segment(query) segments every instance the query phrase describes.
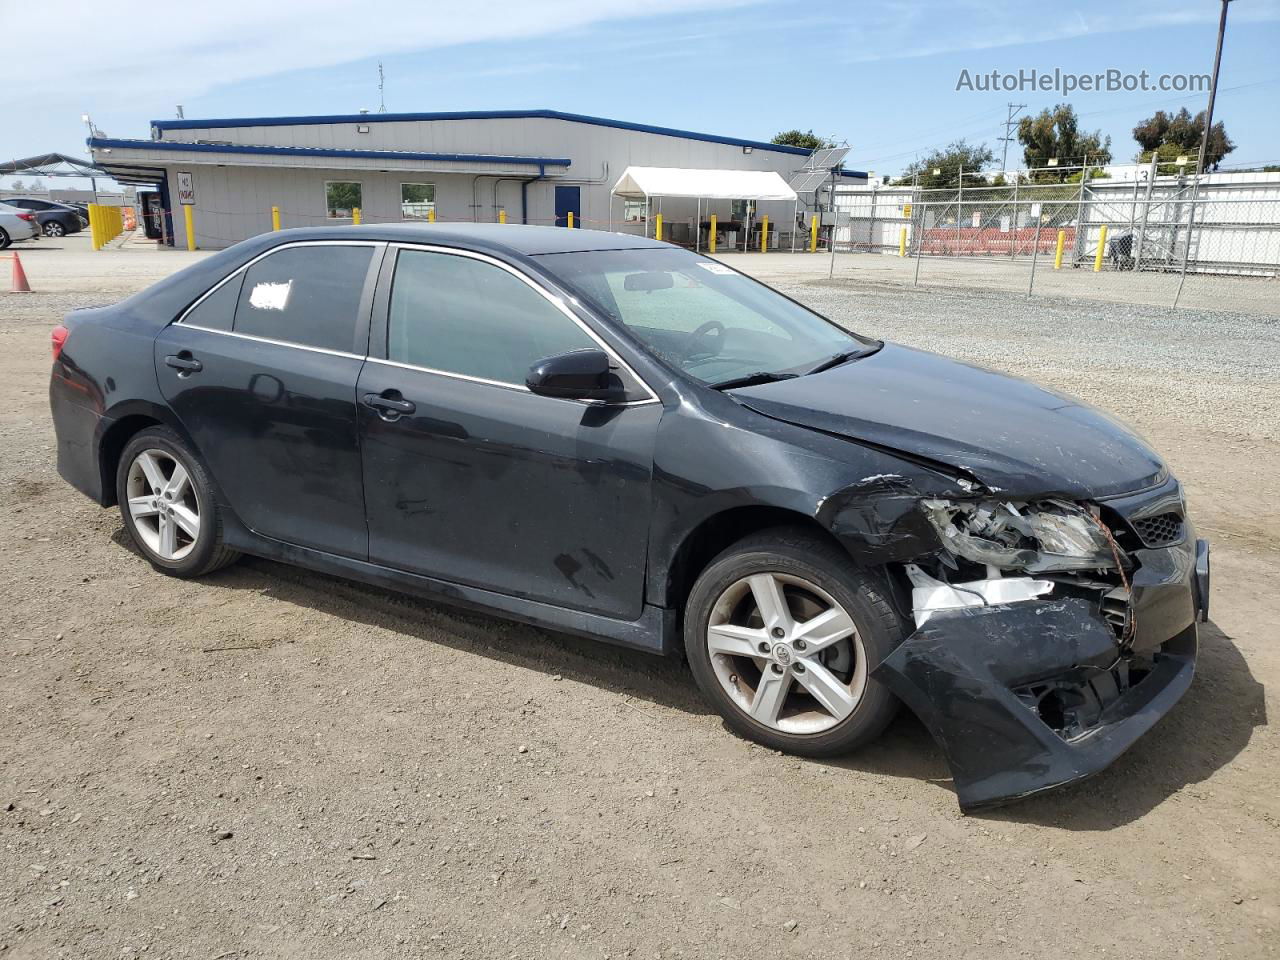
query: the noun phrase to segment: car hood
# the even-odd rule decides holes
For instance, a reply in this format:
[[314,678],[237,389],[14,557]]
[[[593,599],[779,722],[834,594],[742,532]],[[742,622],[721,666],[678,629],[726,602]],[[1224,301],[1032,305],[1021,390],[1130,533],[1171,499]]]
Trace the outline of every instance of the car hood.
[[1124,424],[1078,400],[1038,386],[1026,380],[888,342],[874,354],[816,374],[729,391],[740,403],[765,416],[897,451],[965,471],[995,491],[1017,496],[1057,495],[1078,498],[1097,498],[1128,492],[1156,483],[1164,468],[1158,456]]

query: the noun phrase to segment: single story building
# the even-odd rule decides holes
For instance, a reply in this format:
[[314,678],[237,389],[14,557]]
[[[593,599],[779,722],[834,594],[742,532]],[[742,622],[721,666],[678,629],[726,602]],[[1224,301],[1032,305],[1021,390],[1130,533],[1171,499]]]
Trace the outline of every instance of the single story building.
[[[797,202],[680,198],[639,199],[615,196],[612,191],[629,167],[774,172],[787,181],[803,167],[811,152],[797,147],[546,110],[431,113],[400,113],[153,121],[150,139],[121,139],[95,135],[88,140],[94,163],[122,182],[156,189],[155,203],[166,212],[166,241],[185,243],[182,203],[191,205],[197,246],[217,249],[273,228],[272,207],[278,208],[282,227],[351,222],[357,208],[363,222],[423,220],[566,224],[572,212],[576,226],[651,233],[656,213],[663,213],[666,239],[693,244],[697,214],[746,225],[767,214],[774,239],[789,236]],[[799,211],[816,209],[817,193],[799,196]],[[866,174],[838,171],[844,182],[865,182]]]

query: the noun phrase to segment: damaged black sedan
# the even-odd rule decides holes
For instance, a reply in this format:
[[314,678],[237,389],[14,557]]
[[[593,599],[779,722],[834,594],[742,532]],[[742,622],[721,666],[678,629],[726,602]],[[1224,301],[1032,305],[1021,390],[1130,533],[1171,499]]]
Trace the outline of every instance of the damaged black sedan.
[[998,803],[1071,782],[1103,769],[1168,711],[1190,684],[1208,598],[1208,544],[1196,538],[1179,484],[1147,444],[1106,414],[1020,379],[849,333],[800,304],[712,259],[646,239],[589,231],[509,226],[384,225],[271,233],[220,252],[116,306],[74,312],[54,331],[51,397],[61,475],[104,507],[118,504],[126,530],[156,570],[179,577],[202,576],[249,553],[657,653],[684,653],[700,688],[736,732],[774,748],[815,757],[850,751],[878,736],[904,702],[942,744],[963,809]]

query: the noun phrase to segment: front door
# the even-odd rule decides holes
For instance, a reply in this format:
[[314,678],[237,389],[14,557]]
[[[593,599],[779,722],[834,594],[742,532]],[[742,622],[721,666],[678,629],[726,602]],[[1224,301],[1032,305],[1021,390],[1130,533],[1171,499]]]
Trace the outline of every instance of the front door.
[[602,346],[570,314],[524,274],[483,256],[406,247],[399,249],[386,314],[376,315],[375,345],[358,383],[371,561],[505,594],[625,619],[639,618],[642,607],[650,502],[652,450],[661,407],[644,386],[620,365],[628,402],[608,405],[537,396],[524,387],[527,371],[537,360],[576,349]]
[[160,387],[233,511],[253,532],[282,541],[359,559],[368,556],[355,387],[366,349],[368,308],[380,245],[325,243],[294,244],[276,250],[228,278],[160,334],[155,343],[155,362]]
[[555,185],[555,226],[568,226],[568,213],[573,212],[575,227],[582,227],[580,186]]

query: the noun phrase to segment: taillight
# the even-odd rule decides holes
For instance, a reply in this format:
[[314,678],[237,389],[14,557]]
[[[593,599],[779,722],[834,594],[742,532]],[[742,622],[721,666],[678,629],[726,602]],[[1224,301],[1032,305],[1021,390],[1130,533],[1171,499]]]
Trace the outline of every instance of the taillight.
[[68,329],[64,326],[60,324],[53,328],[51,335],[51,340],[52,356],[55,361],[59,358],[64,346],[69,333]]
[[35,215],[30,213],[19,213],[15,215],[19,218],[19,219],[30,222],[35,219]]

